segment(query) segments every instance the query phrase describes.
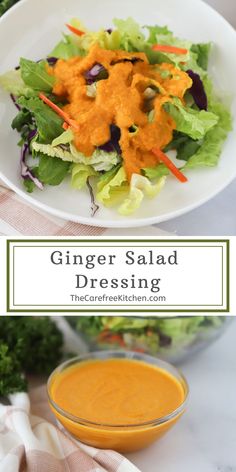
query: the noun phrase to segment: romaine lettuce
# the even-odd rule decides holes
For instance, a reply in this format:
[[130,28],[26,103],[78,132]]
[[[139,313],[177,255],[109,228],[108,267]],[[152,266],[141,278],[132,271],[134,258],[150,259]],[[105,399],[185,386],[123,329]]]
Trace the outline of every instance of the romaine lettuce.
[[71,184],[72,188],[79,190],[85,187],[86,184],[89,177],[96,176],[97,174],[93,167],[88,165],[82,164],[74,164],[72,167],[72,173]]
[[146,177],[152,180],[152,179],[161,178],[161,177],[169,175],[169,171],[167,167],[163,164],[159,164],[159,165],[155,167],[141,169]]
[[152,198],[158,194],[162,189],[166,181],[166,177],[161,177],[156,184],[152,184],[149,179],[141,175],[133,174],[131,180],[130,185],[130,189],[128,197],[124,200],[121,206],[119,207],[118,212],[122,215],[127,215],[132,214],[135,210],[139,208],[145,194],[150,198]]
[[61,145],[61,144],[64,145],[68,144],[72,142],[74,138],[74,136],[73,132],[71,128],[69,128],[61,134],[56,138],[53,140],[52,145],[53,147]]
[[55,158],[53,157],[58,158],[66,162],[73,162],[73,160],[72,156],[70,152],[58,146],[53,146],[50,144],[42,144],[36,141],[33,141],[31,145],[32,149],[35,153],[39,153],[39,152],[50,157]]
[[125,20],[121,19],[114,19],[113,22],[117,29],[120,35],[120,47],[127,51],[138,51],[142,50],[143,45],[145,41],[145,37],[141,30],[139,24],[134,21],[133,18],[130,17]]
[[31,88],[26,85],[22,79],[21,75],[20,70],[11,70],[2,75],[0,75],[0,86],[7,92],[16,96],[21,96],[30,97],[35,95],[35,91]]
[[70,149],[71,153],[73,157],[73,162],[82,163],[88,165],[88,164],[92,166],[97,172],[104,171],[108,171],[118,164],[121,160],[120,155],[116,152],[107,152],[100,149],[95,150],[91,157],[87,157],[82,153],[77,150],[73,144],[71,144]]
[[63,37],[63,41],[62,39],[55,47],[52,51],[49,56],[51,56],[55,57],[59,59],[64,59],[66,60],[76,56],[83,56],[85,55],[85,51],[78,43],[78,42],[74,36],[70,35],[65,35],[64,33]]
[[179,99],[175,98],[172,103],[169,102],[164,105],[165,110],[171,115],[174,120],[176,124],[176,129],[181,132],[191,137],[192,139],[197,140],[201,139],[205,136],[207,132],[215,126],[219,120],[218,116],[212,112],[207,112],[203,110],[199,111],[189,107],[184,107]]
[[189,158],[184,168],[194,168],[199,167],[208,166],[212,167],[217,165],[219,158],[221,154],[223,145],[229,133],[232,129],[232,119],[231,114],[228,108],[222,103],[216,102],[214,105],[212,104],[211,108],[219,118],[218,123],[206,134],[202,144],[199,148],[197,152]]
[[106,206],[110,206],[114,205],[123,200],[125,195],[129,192],[129,186],[127,180],[125,171],[123,167],[120,167],[118,171],[117,170],[114,176],[113,169],[110,173],[108,178],[101,178],[98,182],[98,192],[96,196],[97,200]]
[[211,51],[212,45],[211,43],[200,43],[198,44],[193,44],[191,47],[191,51],[197,54],[197,63],[201,69],[202,68],[205,71],[207,71],[208,67],[209,57]]

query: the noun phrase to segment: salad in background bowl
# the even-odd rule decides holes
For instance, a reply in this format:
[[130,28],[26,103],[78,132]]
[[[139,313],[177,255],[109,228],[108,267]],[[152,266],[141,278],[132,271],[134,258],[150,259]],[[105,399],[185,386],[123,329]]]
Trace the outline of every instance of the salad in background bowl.
[[212,316],[202,316],[157,318],[143,317],[126,317],[100,316],[78,317],[65,317],[72,327],[87,344],[89,350],[125,349],[152,355],[174,363],[179,363],[187,359],[191,356],[210,346],[212,342],[222,335],[232,320],[230,317]]
[[137,211],[145,197],[153,198],[161,191],[167,179],[174,178],[188,189],[187,180],[192,177],[188,171],[196,168],[217,166],[225,139],[232,127],[230,110],[217,96],[207,70],[211,45],[206,43],[195,44],[178,38],[165,26],[148,26],[141,28],[131,17],[126,20],[114,20],[115,29],[104,29],[97,32],[88,31],[77,19],[67,25],[69,31],[48,55],[48,57],[35,61],[22,58],[15,70],[8,72],[0,77],[0,85],[9,92],[18,112],[12,123],[12,128],[20,133],[19,173],[27,192],[32,193],[36,188],[43,192],[48,186],[56,186],[69,176],[73,188],[79,190],[87,187],[91,198],[92,216],[96,213],[100,206],[115,207],[121,215],[127,216]]

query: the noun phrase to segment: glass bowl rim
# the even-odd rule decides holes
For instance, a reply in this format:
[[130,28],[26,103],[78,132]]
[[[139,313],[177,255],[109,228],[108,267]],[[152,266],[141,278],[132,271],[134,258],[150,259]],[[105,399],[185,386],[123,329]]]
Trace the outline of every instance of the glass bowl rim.
[[[180,414],[183,413],[187,405],[189,397],[189,386],[187,381],[181,370],[170,363],[149,355],[132,351],[114,350],[109,350],[107,351],[95,351],[79,355],[63,362],[56,367],[48,378],[47,385],[47,395],[49,403],[57,413],[75,423],[90,427],[109,428],[110,430],[115,429],[133,429],[157,426],[161,424],[166,423],[175,418]],[[59,406],[52,398],[49,390],[55,374],[60,373],[71,365],[88,360],[101,360],[112,359],[112,358],[136,360],[145,362],[150,365],[154,365],[170,373],[179,380],[183,388],[184,395],[184,399],[178,407],[170,413],[166,415],[145,422],[132,424],[118,424],[102,422],[99,423],[76,416],[68,412]]]

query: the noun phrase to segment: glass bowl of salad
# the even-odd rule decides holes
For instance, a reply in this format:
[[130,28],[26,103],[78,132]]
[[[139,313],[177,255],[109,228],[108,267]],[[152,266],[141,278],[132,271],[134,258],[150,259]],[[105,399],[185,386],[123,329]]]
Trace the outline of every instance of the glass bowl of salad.
[[135,317],[92,316],[88,317],[68,317],[66,318],[72,327],[86,343],[89,350],[102,350],[111,349],[130,350],[148,354],[176,364],[182,362],[194,354],[206,348],[219,337],[220,337],[232,320],[230,317],[212,316],[171,317],[159,318]]

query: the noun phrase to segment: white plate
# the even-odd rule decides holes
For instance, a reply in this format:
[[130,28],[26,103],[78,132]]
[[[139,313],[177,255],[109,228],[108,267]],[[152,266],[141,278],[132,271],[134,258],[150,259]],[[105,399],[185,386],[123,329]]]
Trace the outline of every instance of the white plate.
[[[33,59],[45,57],[61,37],[64,23],[76,16],[83,20],[89,28],[94,29],[111,27],[113,17],[125,18],[131,16],[143,25],[156,23],[167,26],[179,36],[197,42],[213,41],[216,45],[212,56],[210,68],[216,85],[222,94],[233,97],[233,113],[236,118],[236,62],[236,32],[218,13],[200,0],[99,0],[22,0],[0,20],[0,38],[1,50],[0,55],[1,73],[15,66],[18,62],[20,56]],[[55,215],[77,222],[96,226],[115,227],[132,227],[143,226],[160,222],[179,216],[201,205],[226,187],[236,175],[236,161],[235,157],[236,141],[236,134],[232,132],[227,141],[219,164],[217,168],[188,171],[189,183],[181,184],[170,176],[162,193],[153,200],[145,200],[140,209],[133,216],[125,217],[118,215],[115,209],[107,209],[102,207],[93,219],[90,215],[90,201],[87,191],[75,191],[70,188],[69,182],[65,181],[58,187],[49,187],[43,192],[37,190],[31,196],[23,190],[19,174],[19,149],[17,145],[18,135],[11,130],[10,123],[15,114],[15,110],[7,94],[1,93],[0,118],[1,122],[0,131],[1,146],[0,153],[0,178],[14,190],[32,204]]]

